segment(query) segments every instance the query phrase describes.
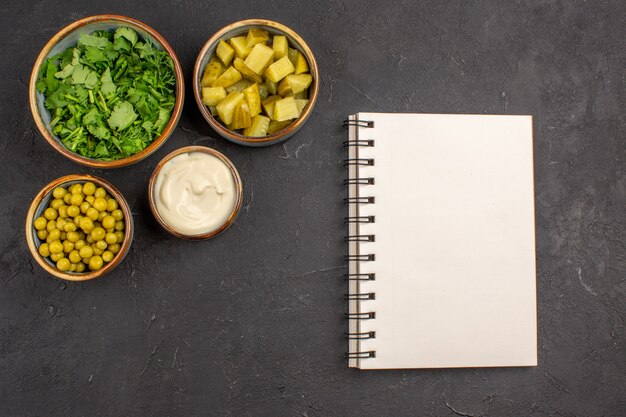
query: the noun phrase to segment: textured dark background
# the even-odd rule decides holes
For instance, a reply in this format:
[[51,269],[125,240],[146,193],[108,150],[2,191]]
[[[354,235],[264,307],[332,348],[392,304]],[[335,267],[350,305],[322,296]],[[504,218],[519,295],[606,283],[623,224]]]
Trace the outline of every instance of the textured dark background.
[[[471,2],[467,1],[373,2],[139,1],[127,6],[123,1],[77,1],[6,1],[0,7],[3,48],[0,64],[0,231],[0,416],[48,416],[626,416],[626,353],[624,342],[626,279],[626,144],[625,131],[626,7],[623,1],[572,2],[568,1]],[[539,363],[537,368],[429,370],[365,372],[348,369],[343,358],[345,321],[342,204],[343,117],[355,111],[391,111],[534,114],[537,228]],[[298,135],[284,144],[258,150],[237,146],[218,138],[202,119],[188,87],[184,113],[176,131],[163,148],[139,165],[112,171],[89,170],[54,153],[37,132],[28,108],[27,85],[33,62],[46,41],[60,28],[79,18],[98,13],[117,13],[134,17],[156,28],[174,47],[189,81],[197,52],[212,33],[228,23],[252,16],[280,20],[300,33],[316,53],[321,75],[321,93],[314,114]],[[90,173],[104,177],[120,188],[132,206],[137,234],[130,255],[113,274],[97,281],[78,284],[62,282],[46,275],[30,258],[23,236],[23,223],[30,200],[50,180],[69,173]],[[179,241],[162,231],[149,212],[146,193],[149,175],[160,158],[175,148],[192,144],[214,147],[229,156],[241,172],[245,188],[245,205],[233,227],[216,239],[199,243]]]

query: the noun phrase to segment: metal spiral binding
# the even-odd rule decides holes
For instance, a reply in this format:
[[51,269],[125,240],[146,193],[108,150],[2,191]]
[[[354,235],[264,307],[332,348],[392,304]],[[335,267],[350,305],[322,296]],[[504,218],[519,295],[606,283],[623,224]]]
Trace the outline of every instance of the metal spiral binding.
[[358,158],[356,159],[347,159],[343,161],[343,163],[344,167],[348,167],[350,165],[372,166],[374,165],[374,159]]
[[343,122],[343,126],[346,127],[351,126],[364,127],[373,128],[374,126],[374,121],[358,120],[344,120]]
[[376,356],[376,352],[374,351],[365,351],[363,352],[347,352],[344,356],[348,359],[356,359],[375,358]]
[[347,216],[349,217],[344,217],[344,223],[374,223],[375,221],[375,216]]
[[372,281],[376,279],[374,273],[358,273],[352,274],[346,273],[348,274],[344,274],[345,279],[349,281]]
[[376,317],[376,313],[374,312],[360,312],[358,313],[345,313],[345,317],[349,320],[362,320],[375,319]]
[[374,261],[375,259],[375,254],[359,254],[357,255],[346,255],[345,259],[348,261]]
[[[358,152],[352,152],[351,156],[343,161],[344,167],[348,168],[352,166],[361,167],[374,166],[375,162],[373,158],[358,158]],[[376,181],[371,177],[361,177],[355,177],[344,179],[344,186],[358,186],[373,185]],[[357,292],[345,294],[345,299],[351,301],[362,301],[375,300],[376,296],[375,292]],[[344,203],[348,206],[355,204],[357,205],[374,204],[376,199],[372,196],[364,196],[354,197],[350,196],[344,199]],[[344,332],[347,340],[364,340],[373,339],[377,336],[375,331],[353,332]],[[374,139],[357,139],[343,142],[344,148],[369,147],[375,147]],[[343,275],[347,281],[372,281],[376,279],[375,273],[347,273]],[[349,234],[344,238],[344,242],[375,242],[375,234]],[[345,357],[349,359],[363,359],[376,357],[376,352],[372,350],[368,351],[360,351],[357,347],[354,351],[346,352]],[[375,223],[375,216],[348,216],[344,218],[344,224],[360,224]],[[354,312],[345,314],[347,320],[370,320],[376,318],[376,314],[373,310],[365,312]],[[375,254],[350,254],[344,258],[350,262],[362,262],[375,261]],[[345,120],[343,124],[345,128],[352,126],[370,128],[374,128],[374,121],[360,120]],[[358,231],[358,227],[351,230]]]
[[375,299],[375,293],[369,292],[371,293],[346,294],[345,296],[345,300],[371,300]]
[[377,336],[375,331],[370,331],[368,332],[354,332],[352,333],[348,332],[344,332],[344,335],[345,333],[347,339],[352,340],[360,340],[373,339]]
[[369,197],[352,197],[344,198],[344,204],[373,204],[375,201],[375,197],[371,196]]
[[374,145],[374,140],[368,139],[370,140],[352,140],[344,141],[343,144],[343,148],[347,148],[351,146],[362,147],[373,147]]
[[356,241],[361,242],[374,242],[375,240],[375,235],[349,235],[344,238],[344,242]]
[[374,183],[374,178],[370,177],[368,178],[348,178],[344,180],[344,185],[348,186],[349,185],[373,185]]

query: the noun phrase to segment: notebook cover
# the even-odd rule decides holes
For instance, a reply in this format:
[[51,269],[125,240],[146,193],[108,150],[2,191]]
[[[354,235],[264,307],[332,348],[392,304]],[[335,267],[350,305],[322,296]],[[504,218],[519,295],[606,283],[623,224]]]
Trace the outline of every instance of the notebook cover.
[[375,179],[374,184],[355,186],[358,196],[375,196],[375,204],[358,205],[358,216],[374,216],[376,222],[358,225],[358,233],[375,235],[375,242],[358,242],[358,253],[375,255],[375,261],[350,262],[350,272],[375,272],[376,280],[351,283],[350,293],[375,293],[375,299],[352,302],[350,311],[375,311],[375,320],[351,320],[351,332],[375,332],[375,338],[350,342],[350,351],[375,351],[375,357],[350,360],[350,366],[366,369],[464,367],[533,366],[537,365],[535,242],[533,170],[532,117],[527,116],[358,113],[357,119],[374,121],[374,127],[351,127],[352,138],[374,140],[374,146],[353,148],[358,158],[374,160],[373,166],[357,166],[351,176]]

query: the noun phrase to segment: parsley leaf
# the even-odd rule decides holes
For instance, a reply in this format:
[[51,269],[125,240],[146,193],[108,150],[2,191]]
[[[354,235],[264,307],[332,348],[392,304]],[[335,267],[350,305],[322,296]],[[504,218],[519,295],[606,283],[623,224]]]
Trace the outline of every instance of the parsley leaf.
[[107,67],[103,74],[102,73],[100,91],[106,96],[108,96],[116,92],[116,88],[115,84],[114,84],[110,73],[110,69]]
[[108,123],[111,128],[120,131],[125,129],[131,125],[137,118],[137,114],[134,110],[132,104],[126,101],[124,101],[115,105],[115,107],[111,115],[108,119]]
[[86,79],[89,74],[89,69],[79,64],[75,66],[74,67],[71,75],[72,83],[75,84],[84,84],[84,83]]
[[78,43],[79,45],[95,47],[96,48],[104,48],[110,41],[106,38],[93,35],[82,34],[79,36]]
[[131,46],[134,46],[138,39],[138,37],[137,32],[129,28],[123,27],[121,27],[115,32],[114,39],[119,39],[117,38],[123,37],[130,42]]
[[68,64],[62,70],[55,73],[55,77],[60,79],[64,79],[72,75],[74,69],[74,65]]

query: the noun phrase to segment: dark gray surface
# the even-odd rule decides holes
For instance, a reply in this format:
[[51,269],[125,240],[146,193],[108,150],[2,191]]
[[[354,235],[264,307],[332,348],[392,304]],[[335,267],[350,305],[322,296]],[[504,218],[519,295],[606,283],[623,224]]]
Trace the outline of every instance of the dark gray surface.
[[[2,39],[0,177],[0,416],[25,416],[621,416],[626,415],[626,368],[624,338],[626,247],[625,109],[626,17],[624,2],[407,2],[384,6],[382,2],[293,3],[176,1],[106,2],[91,1],[4,1],[0,7]],[[348,369],[342,356],[344,349],[343,215],[342,118],[355,111],[395,111],[534,114],[538,269],[539,367],[526,369],[471,369],[362,372]],[[63,26],[83,16],[109,12],[129,15],[152,25],[174,46],[189,81],[197,52],[212,33],[227,24],[246,17],[265,17],[281,21],[299,32],[315,52],[322,76],[321,93],[315,112],[300,133],[285,144],[263,149],[243,148],[218,139],[201,117],[188,87],[184,113],[177,130],[161,150],[136,166],[112,171],[88,170],[55,154],[37,132],[28,108],[27,84],[33,62],[46,41]],[[119,187],[133,207],[137,233],[131,252],[120,268],[105,279],[79,284],[65,283],[46,275],[30,258],[23,237],[23,221],[32,197],[50,180],[72,172],[100,175]],[[245,185],[245,206],[233,227],[217,239],[200,243],[178,241],[161,230],[149,212],[146,193],[148,177],[158,160],[173,149],[190,144],[206,145],[224,152],[238,166]]]

